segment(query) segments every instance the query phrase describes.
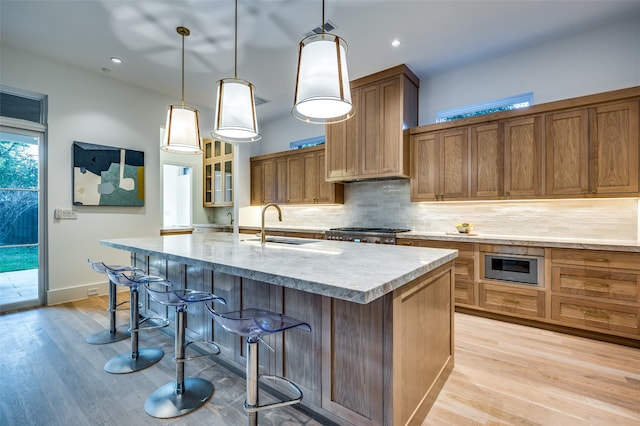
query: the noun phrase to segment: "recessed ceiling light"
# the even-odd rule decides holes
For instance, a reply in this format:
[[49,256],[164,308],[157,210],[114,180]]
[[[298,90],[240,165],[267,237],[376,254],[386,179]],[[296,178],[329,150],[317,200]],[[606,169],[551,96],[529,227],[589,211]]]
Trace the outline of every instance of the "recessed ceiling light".
[[123,62],[122,59],[121,59],[117,57],[111,57],[111,61],[116,64],[121,64]]
[[398,47],[401,43],[400,42],[400,40],[396,39],[394,40],[393,40],[391,44],[393,48],[394,47]]

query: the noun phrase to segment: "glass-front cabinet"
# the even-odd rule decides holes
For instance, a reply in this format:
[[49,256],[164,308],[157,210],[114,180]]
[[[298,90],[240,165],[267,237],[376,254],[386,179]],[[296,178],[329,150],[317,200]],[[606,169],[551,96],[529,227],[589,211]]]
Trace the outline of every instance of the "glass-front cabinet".
[[203,190],[203,207],[229,206],[233,206],[233,145],[231,144],[211,139],[204,139],[203,174],[204,179]]

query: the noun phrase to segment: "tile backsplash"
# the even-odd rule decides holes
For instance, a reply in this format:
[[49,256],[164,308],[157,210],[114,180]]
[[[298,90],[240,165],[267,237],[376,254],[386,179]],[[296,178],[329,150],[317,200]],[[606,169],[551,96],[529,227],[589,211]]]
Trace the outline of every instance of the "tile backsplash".
[[[635,241],[639,239],[639,198],[615,199],[582,199],[515,201],[481,201],[412,203],[410,199],[409,180],[391,180],[350,183],[345,185],[345,204],[321,206],[282,206],[284,222],[278,222],[276,209],[269,209],[266,216],[267,226],[314,228],[324,228],[348,226],[387,227],[409,228],[413,231],[428,232],[454,232],[456,223],[469,222],[474,224],[474,233],[493,235],[626,240]],[[240,210],[240,226],[260,226],[260,207],[245,207]]]

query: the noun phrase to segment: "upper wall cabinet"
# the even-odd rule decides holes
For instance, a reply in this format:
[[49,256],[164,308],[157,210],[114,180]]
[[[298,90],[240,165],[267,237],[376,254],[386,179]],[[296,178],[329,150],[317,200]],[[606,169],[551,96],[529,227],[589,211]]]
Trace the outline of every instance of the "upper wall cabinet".
[[[411,146],[412,164],[411,195],[413,201],[437,201],[451,199],[509,199],[640,196],[639,150],[640,86],[622,90],[534,106],[526,109],[492,114],[411,129]],[[470,191],[466,192],[464,178],[467,174]],[[463,147],[467,137],[469,141],[469,152]],[[458,159],[452,157],[454,152],[458,152]]]
[[251,158],[251,205],[262,205],[272,202],[287,204],[339,204],[344,203],[344,185],[336,183],[328,182],[324,179],[325,163],[325,155],[324,146],[307,148],[265,155]]
[[639,138],[638,125],[638,101],[605,104],[574,110],[549,114],[545,117],[546,125],[546,192],[550,195],[578,196],[635,195],[639,191],[638,170],[638,142]]
[[402,177],[407,179],[410,175],[409,128],[417,125],[418,115],[418,96],[419,80],[407,66],[401,65],[351,82],[352,99],[355,115],[347,121],[326,126],[326,178],[330,181],[348,181],[392,177]]
[[203,184],[203,206],[208,207],[229,206],[233,205],[233,145],[231,144],[211,139],[204,139],[203,172],[204,181]]

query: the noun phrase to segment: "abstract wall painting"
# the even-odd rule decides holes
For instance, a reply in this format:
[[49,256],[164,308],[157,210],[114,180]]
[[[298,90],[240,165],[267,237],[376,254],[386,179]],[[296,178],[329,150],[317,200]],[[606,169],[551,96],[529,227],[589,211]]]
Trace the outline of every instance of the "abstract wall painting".
[[144,152],[75,141],[73,145],[73,204],[87,206],[144,206]]

